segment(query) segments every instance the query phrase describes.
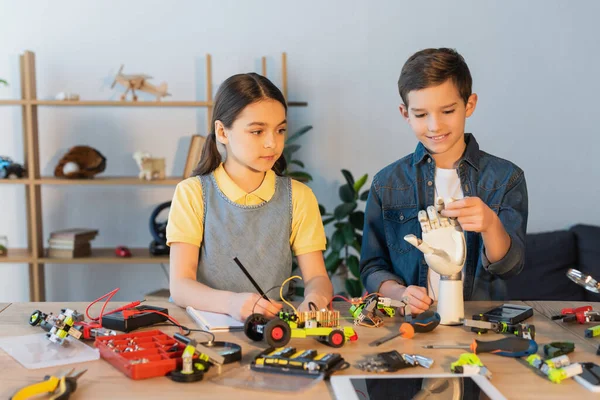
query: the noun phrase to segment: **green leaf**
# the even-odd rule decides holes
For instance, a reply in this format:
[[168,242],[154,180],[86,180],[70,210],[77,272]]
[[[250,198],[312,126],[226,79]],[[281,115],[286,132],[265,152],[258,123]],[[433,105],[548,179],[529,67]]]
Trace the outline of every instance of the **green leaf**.
[[291,171],[293,172],[288,172],[287,176],[295,179],[301,182],[308,182],[312,180],[313,179],[311,175],[305,172],[299,171]]
[[337,206],[334,211],[334,215],[336,219],[341,220],[348,216],[349,213],[353,211],[357,206],[358,205],[355,202],[351,203],[345,203]]
[[319,211],[322,216],[327,214],[326,211],[325,207],[323,205],[319,204],[318,203]]
[[355,239],[354,233],[354,229],[351,224],[347,223],[349,224],[344,224],[342,227],[342,231],[346,245],[351,245]]
[[362,187],[363,187],[366,182],[368,178],[368,174],[364,174],[359,180],[357,180],[353,186],[355,192],[358,193]]
[[323,220],[323,225],[326,225],[336,220],[335,217],[330,217]]
[[304,293],[305,289],[304,287],[295,287],[294,290],[295,295],[300,297],[304,297]]
[[297,144],[293,144],[284,147],[284,151],[291,155],[292,154],[299,150],[301,147],[302,146]]
[[354,201],[355,199],[355,193],[351,186],[347,184],[343,185],[339,188],[339,195],[341,200],[346,203],[350,203]]
[[360,278],[359,265],[359,260],[356,256],[352,255],[346,259],[346,263],[350,271],[355,278]]
[[286,145],[296,140],[314,127],[309,125],[301,128],[296,132],[289,136],[285,142]]
[[370,190],[367,190],[363,192],[360,196],[360,200],[365,201],[368,199],[369,191]]
[[348,184],[352,187],[354,186],[354,179],[350,171],[343,169],[341,171],[345,178]]
[[345,243],[344,236],[341,230],[336,230],[333,234],[331,240],[331,245],[332,251],[337,253],[338,252],[342,249]]
[[330,274],[334,274],[339,266],[343,260],[339,257],[339,253],[331,251],[325,259],[325,265],[327,270]]
[[355,279],[347,279],[345,282],[345,286],[349,297],[360,297],[362,293],[362,285],[360,281]]
[[364,217],[365,215],[363,211],[355,211],[349,215],[349,220],[352,225],[354,228],[362,231],[364,224]]
[[294,164],[300,166],[301,168],[305,168],[305,165],[302,161],[298,160],[292,160],[291,159],[290,164]]
[[0,83],[5,85],[8,86],[8,82],[6,80],[0,79]]
[[360,255],[361,251],[361,243],[363,243],[358,241],[358,240],[355,240],[352,244],[352,246]]
[[355,237],[358,242],[358,243],[362,243],[363,237],[361,234],[357,233],[355,233]]

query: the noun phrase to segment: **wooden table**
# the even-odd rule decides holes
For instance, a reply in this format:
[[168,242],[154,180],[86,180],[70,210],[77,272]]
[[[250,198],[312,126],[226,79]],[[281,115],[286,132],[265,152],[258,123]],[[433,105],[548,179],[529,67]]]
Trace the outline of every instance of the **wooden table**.
[[10,303],[0,303],[0,313],[10,306],[12,304]]
[[[262,392],[218,385],[209,380],[216,375],[216,369],[211,369],[202,382],[191,384],[179,384],[171,382],[168,378],[158,378],[136,381],[128,378],[102,359],[77,365],[35,370],[25,369],[0,349],[0,398],[8,398],[18,388],[40,380],[43,376],[70,367],[89,370],[79,381],[75,399],[137,398],[144,399],[186,398],[203,399],[259,399],[263,400],[284,398],[299,399],[313,398],[320,399],[333,398],[333,392],[328,382],[321,382],[308,391],[297,394],[283,394],[279,392]],[[394,349],[404,353],[418,354],[433,358],[435,362],[431,369],[417,368],[404,370],[398,373],[422,373],[426,374],[449,372],[450,365],[464,350],[422,349],[423,344],[469,344],[476,336],[466,328],[440,326],[431,333],[418,335],[410,340],[397,338],[377,348],[369,347],[369,343],[398,329],[401,319],[397,316],[380,329],[357,327],[359,340],[337,350],[352,366],[339,374],[359,374],[363,372],[353,366],[369,355]],[[524,360],[509,358],[483,353],[480,358],[493,374],[492,383],[509,399],[529,399],[533,398],[556,399],[589,397],[591,393],[571,379],[557,385],[534,373]],[[578,327],[566,327],[562,323],[550,320],[548,316],[554,312],[554,307],[571,307],[571,304],[540,302],[530,303],[537,310],[528,322],[536,325],[536,338],[542,355],[543,345],[552,341],[573,341],[577,350],[569,355],[572,361],[596,361],[597,340],[585,338],[578,334]],[[87,303],[12,303],[0,313],[0,336],[10,336],[37,333],[42,330],[38,327],[30,327],[27,322],[30,315],[36,309],[56,313],[64,306],[84,312]],[[234,341],[242,346],[244,364],[248,364],[256,353],[267,345],[251,342],[242,332],[217,334],[217,340]],[[169,308],[170,314],[183,324],[192,327],[193,323],[184,310],[166,302],[156,302],[151,304]],[[331,352],[332,349],[312,339],[294,339],[290,344],[298,348],[314,348],[321,352]],[[466,317],[500,304],[492,302],[466,302]],[[486,340],[500,339],[507,336],[490,333],[479,338]],[[172,334],[178,331],[173,327],[160,327],[164,332]],[[230,369],[239,367],[239,363],[224,366],[224,373]],[[91,314],[96,316],[100,309],[97,305],[92,308]],[[202,339],[202,333],[192,333],[192,337]],[[347,309],[344,303],[336,303],[336,307]],[[123,304],[114,302],[108,308],[113,308]],[[595,303],[594,308],[600,307],[600,303]]]

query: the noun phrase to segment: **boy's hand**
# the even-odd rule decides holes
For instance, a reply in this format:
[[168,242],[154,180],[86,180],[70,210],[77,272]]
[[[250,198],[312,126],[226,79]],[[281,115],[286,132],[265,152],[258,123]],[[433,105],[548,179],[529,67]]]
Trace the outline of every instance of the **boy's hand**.
[[400,298],[404,297],[408,297],[411,311],[411,315],[412,314],[416,315],[428,310],[433,301],[427,294],[427,288],[412,285],[405,288],[404,289]]
[[443,217],[456,218],[464,231],[485,232],[497,222],[498,218],[495,212],[488,207],[479,197],[467,197],[446,204],[441,213]]
[[257,293],[234,293],[229,305],[229,315],[238,320],[244,322],[252,313],[258,313],[263,315],[267,318],[274,318],[278,312],[282,309],[282,304],[271,300],[271,302],[264,299]]

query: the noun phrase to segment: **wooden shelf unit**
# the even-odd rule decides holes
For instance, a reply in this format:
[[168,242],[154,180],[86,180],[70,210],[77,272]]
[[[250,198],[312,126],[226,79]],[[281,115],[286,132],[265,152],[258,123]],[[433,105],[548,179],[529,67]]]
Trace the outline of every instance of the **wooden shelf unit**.
[[[147,248],[131,248],[132,258],[117,257],[114,253],[114,248],[93,248],[91,257],[69,258],[54,258],[46,257],[45,241],[43,236],[41,194],[41,185],[56,185],[60,186],[75,185],[155,186],[176,185],[184,177],[169,177],[163,180],[147,181],[127,176],[119,177],[99,176],[92,179],[75,180],[41,176],[39,161],[39,138],[38,107],[44,106],[59,107],[63,106],[72,107],[187,107],[207,109],[207,127],[210,132],[212,115],[213,102],[212,89],[212,66],[210,53],[206,55],[206,101],[118,101],[96,100],[63,101],[57,100],[43,100],[37,98],[35,63],[35,53],[26,50],[20,57],[21,99],[0,100],[0,106],[21,106],[23,115],[24,164],[30,176],[20,179],[0,179],[0,184],[15,185],[24,185],[26,190],[26,206],[28,237],[28,249],[9,248],[6,256],[0,256],[0,263],[20,263],[29,264],[30,300],[34,302],[45,301],[45,264],[155,264],[168,263],[169,256],[152,256]],[[287,54],[282,53],[282,92],[287,100]],[[307,107],[307,102],[288,102],[289,107]],[[266,58],[262,57],[262,74],[266,77]]]

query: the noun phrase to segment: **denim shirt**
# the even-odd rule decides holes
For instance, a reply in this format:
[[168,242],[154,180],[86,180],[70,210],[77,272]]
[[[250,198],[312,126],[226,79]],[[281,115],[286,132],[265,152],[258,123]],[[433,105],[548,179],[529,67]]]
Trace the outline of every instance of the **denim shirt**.
[[[404,240],[404,235],[415,234],[418,238],[423,234],[417,216],[418,212],[434,204],[434,191],[435,161],[423,144],[419,143],[414,153],[403,158],[386,167],[374,176],[366,206],[360,266],[360,277],[368,292],[377,292],[384,281],[393,280],[404,286],[415,285],[427,287],[428,267],[421,252]],[[507,291],[505,280],[520,273],[524,264],[526,227],[528,215],[528,198],[524,172],[513,163],[481,151],[473,135],[465,134],[466,150],[456,166],[464,196],[477,196],[497,214],[511,240],[510,248],[504,258],[491,264],[485,254],[484,242],[480,233],[466,232],[467,257],[464,269],[464,300],[505,300]]]

